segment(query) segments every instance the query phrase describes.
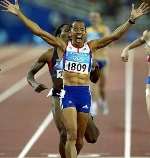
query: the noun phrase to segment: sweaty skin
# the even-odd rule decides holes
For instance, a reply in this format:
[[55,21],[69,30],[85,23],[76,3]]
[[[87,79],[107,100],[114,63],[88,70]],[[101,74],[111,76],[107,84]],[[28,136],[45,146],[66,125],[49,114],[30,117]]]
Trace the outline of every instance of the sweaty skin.
[[[37,82],[34,77],[38,71],[39,71],[47,64],[51,61],[53,54],[53,49],[49,49],[49,50],[39,57],[39,59],[35,62],[31,68],[28,73],[27,78],[28,83],[32,86],[35,91],[39,93],[47,88],[46,86],[42,84]],[[60,134],[60,141],[59,148],[60,154],[62,158],[65,158],[64,150],[65,146],[66,138],[66,132],[65,128],[61,119],[62,111],[60,107],[60,101],[59,97],[54,97],[53,95],[52,100],[53,105],[52,108],[53,114],[56,125],[58,130]],[[89,119],[86,130],[85,134],[85,138],[88,143],[94,143],[96,142],[99,135],[99,131],[91,117],[89,117]],[[62,79],[55,79],[57,80],[53,80],[53,87],[57,88],[55,89],[59,89],[62,87],[63,83]],[[78,154],[80,151],[79,149]]]
[[[66,44],[60,37],[56,37],[45,31],[41,28],[35,23],[33,22],[24,15],[19,8],[18,2],[14,5],[7,0],[3,0],[1,5],[7,10],[13,14],[17,15],[20,20],[36,35],[41,37],[42,38],[49,44],[60,49],[61,53],[63,54],[66,48]],[[135,10],[133,5],[132,8],[131,14],[128,20],[114,31],[112,34],[101,39],[93,40],[89,42],[88,43],[89,46],[92,52],[96,52],[99,49],[103,48],[112,42],[119,39],[125,32],[127,32],[130,27],[134,24],[136,19],[137,19],[146,13],[149,9],[148,5],[145,3],[143,3],[136,9]],[[72,25],[71,33],[72,41],[72,46],[80,48],[84,45],[87,33],[86,30],[85,26],[83,22],[74,22]],[[67,85],[71,85],[69,84],[76,85],[85,85],[89,84],[89,76],[87,75],[76,74],[78,73],[73,74],[69,72],[64,72],[64,83]]]
[[[47,88],[46,86],[42,84],[37,82],[34,77],[37,72],[44,67],[45,64],[50,65],[52,66],[50,70],[50,72],[52,72],[53,67],[52,64],[51,65],[54,56],[57,57],[57,55],[55,54],[58,54],[59,59],[62,59],[61,54],[59,54],[59,50],[57,50],[57,52],[53,49],[49,49],[49,50],[40,56],[39,58],[33,65],[29,71],[27,76],[27,80],[34,90],[39,93]],[[66,158],[65,153],[65,147],[67,136],[66,130],[63,123],[62,110],[60,104],[60,98],[57,96],[53,96],[51,97],[52,101],[52,110],[55,123],[60,135],[59,150],[59,152],[61,156],[61,158]],[[89,119],[86,130],[85,134],[85,138],[88,143],[95,143],[97,140],[99,135],[99,131],[94,122],[91,116]],[[54,77],[52,73],[51,74],[53,85],[53,87],[54,89],[59,91],[60,90],[63,88],[63,82],[62,78],[57,78],[54,74]],[[67,40],[68,28],[65,24],[61,32],[61,38],[64,38],[62,39]],[[93,81],[97,82],[94,79],[98,77],[95,74],[95,70],[94,68],[91,75],[92,81]],[[80,147],[76,146],[78,154],[80,151]],[[93,66],[95,67],[94,63]]]
[[[64,124],[67,131],[67,139],[65,147],[65,153],[67,158],[76,158],[77,156],[78,150],[79,152],[82,148],[84,143],[83,139],[89,118],[89,114],[85,112],[77,112],[77,111],[76,107],[69,107],[63,108],[63,110]],[[104,48],[105,46],[118,39],[126,32],[133,23],[135,23],[135,20],[147,12],[148,7],[146,3],[142,3],[139,8],[135,9],[133,5],[131,15],[128,20],[109,36],[105,37],[101,39],[95,40],[86,43],[89,45],[91,52],[95,52],[98,49]],[[53,46],[59,48],[62,54],[66,51],[66,48],[68,43],[63,41],[60,37],[56,37],[41,29],[37,24],[33,23],[24,16],[18,8],[17,5],[13,5],[9,2],[6,0],[3,1],[7,2],[4,6],[7,10],[14,14],[14,11],[18,17],[22,20],[27,27],[31,29],[33,33],[39,36],[44,39],[48,43]],[[76,50],[74,51],[76,51],[83,47],[86,42],[86,28],[83,22],[81,21],[73,21],[70,33],[71,40],[70,41],[72,45]],[[67,86],[68,85],[72,85],[78,89],[78,91],[80,87],[88,88],[88,86],[81,86],[84,85],[88,85],[90,78],[88,72],[86,75],[75,73],[72,76],[72,73],[65,71],[63,75],[64,79],[64,83],[67,88]],[[86,91],[88,98],[90,100],[89,90]],[[70,89],[71,87],[72,86],[68,86]],[[72,77],[73,79],[70,78]],[[77,79],[80,78],[79,80]]]

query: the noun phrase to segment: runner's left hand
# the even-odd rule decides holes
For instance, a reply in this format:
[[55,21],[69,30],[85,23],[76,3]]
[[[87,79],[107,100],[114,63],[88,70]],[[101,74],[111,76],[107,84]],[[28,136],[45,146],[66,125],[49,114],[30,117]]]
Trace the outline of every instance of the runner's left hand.
[[130,18],[133,20],[135,20],[143,15],[148,13],[150,11],[150,7],[148,3],[143,2],[136,10],[134,4],[132,4],[132,9]]

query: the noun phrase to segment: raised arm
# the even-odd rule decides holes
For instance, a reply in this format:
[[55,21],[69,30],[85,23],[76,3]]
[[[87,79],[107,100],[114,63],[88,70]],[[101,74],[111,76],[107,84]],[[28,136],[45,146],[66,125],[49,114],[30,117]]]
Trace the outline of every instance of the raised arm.
[[122,61],[127,62],[128,60],[129,54],[129,50],[133,49],[142,45],[146,42],[145,41],[143,38],[143,36],[139,38],[134,41],[126,47],[124,48],[121,55]]
[[50,48],[49,50],[39,57],[39,58],[32,66],[27,74],[27,79],[28,83],[32,86],[35,91],[39,93],[44,90],[48,88],[44,85],[40,83],[39,83],[35,80],[35,76],[38,71],[44,67],[44,66],[52,56],[52,51]]
[[27,27],[32,31],[32,33],[42,38],[43,39],[49,44],[55,47],[65,48],[65,44],[60,38],[56,37],[45,31],[41,28],[40,27],[39,25],[32,21],[23,14],[19,7],[18,2],[17,0],[15,4],[13,4],[7,0],[2,0],[0,3],[0,7],[1,5],[4,9],[4,11],[10,12],[12,14],[16,15],[25,25]]
[[131,14],[129,18],[124,24],[119,27],[113,32],[112,33],[110,36],[107,36],[101,39],[90,41],[89,44],[92,50],[96,50],[102,48],[106,46],[112,42],[119,39],[123,34],[127,32],[130,27],[134,24],[135,24],[135,22],[138,18],[147,13],[150,9],[150,8],[147,3],[142,3],[136,10],[134,7],[134,5],[132,5],[132,9]]

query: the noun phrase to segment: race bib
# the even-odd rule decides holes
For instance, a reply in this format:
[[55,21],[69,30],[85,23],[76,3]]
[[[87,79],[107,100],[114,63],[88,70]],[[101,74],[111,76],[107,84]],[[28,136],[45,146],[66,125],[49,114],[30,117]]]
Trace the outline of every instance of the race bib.
[[84,74],[88,74],[89,67],[90,61],[90,57],[89,53],[77,53],[67,52],[66,55],[65,65],[64,65],[65,67],[64,68],[66,71],[80,73]]
[[65,70],[67,71],[80,73],[84,74],[88,74],[88,70],[89,64],[83,63],[74,62],[70,61],[66,61],[65,64]]

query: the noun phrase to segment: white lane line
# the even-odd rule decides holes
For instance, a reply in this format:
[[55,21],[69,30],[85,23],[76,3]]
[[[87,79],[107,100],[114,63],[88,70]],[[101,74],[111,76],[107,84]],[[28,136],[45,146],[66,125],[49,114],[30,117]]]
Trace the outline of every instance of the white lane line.
[[[26,52],[23,51],[22,55],[20,55],[14,58],[7,61],[8,62],[2,63],[0,64],[0,68],[2,69],[0,73],[1,74],[5,72],[7,72],[16,67],[29,61],[35,58],[41,54],[43,53],[44,49],[40,47],[36,48],[33,48],[29,50]],[[20,50],[21,52],[21,49]]]
[[[92,158],[97,158],[101,157],[101,154],[95,153],[89,153],[87,154],[81,154],[77,157],[82,158],[89,158],[87,157]],[[48,154],[48,158],[57,158],[61,156],[58,154]]]
[[[20,152],[19,158],[24,157],[24,156],[30,149],[40,136],[45,130],[48,126],[52,120],[53,119],[52,112],[50,112],[41,125],[38,129],[37,131],[29,141],[21,153]],[[20,80],[20,81],[16,83],[8,89],[1,94],[0,95],[0,103],[4,101],[11,96],[14,95],[14,94],[22,89],[28,84],[26,80],[26,77],[24,77],[24,78]],[[38,77],[44,74],[47,70],[45,67],[36,77]],[[14,65],[12,66],[16,66],[17,65],[12,63],[14,62],[9,62],[9,64],[11,63]],[[32,52],[33,54],[33,51],[29,51]],[[31,59],[31,54],[30,57]],[[36,49],[35,51],[37,51]],[[33,56],[35,56],[34,54]],[[38,50],[39,52],[39,49]],[[20,58],[19,59],[20,61]],[[22,64],[22,61],[21,62]],[[18,66],[18,63],[17,64]]]
[[130,158],[131,156],[131,137],[132,121],[132,104],[133,88],[133,72],[134,66],[133,68],[134,60],[134,55],[132,51],[130,54],[129,61],[126,63],[125,68],[125,133],[124,137],[125,141],[123,142],[125,142],[124,147],[124,157],[126,158]]
[[[99,158],[125,158],[122,156],[98,156],[100,157],[96,157]],[[37,157],[33,156],[34,157],[29,156],[25,158],[50,158],[46,156],[35,156]],[[144,156],[133,156],[130,158],[150,158],[150,157]],[[0,157],[3,158],[17,158],[15,157]],[[60,158],[60,156],[56,157],[50,157],[53,158]],[[88,158],[92,158],[90,157],[85,157]],[[79,158],[80,156],[80,155],[78,156]],[[81,155],[81,156],[82,156],[83,155]]]
[[[99,153],[90,153],[88,154],[81,154],[77,157],[82,158],[124,158],[124,156],[100,156],[103,154]],[[58,154],[48,154],[48,157],[49,158],[60,158],[60,155]],[[150,157],[146,156],[133,156],[130,158],[150,158]],[[45,155],[42,156],[38,158],[46,158],[47,156],[43,156]],[[30,156],[29,158],[31,158]]]
[[53,115],[51,110],[49,113],[41,124],[38,128],[37,130],[25,146],[19,155],[18,158],[24,158],[32,147],[36,142],[39,138],[44,132],[47,128],[49,124],[50,124],[53,119]]
[[[91,153],[87,154],[81,154],[77,157],[82,158],[124,158],[124,156],[101,156],[101,153]],[[45,153],[41,154],[37,156],[31,156],[33,157],[29,156],[25,158],[60,158],[60,155],[58,154],[52,153],[54,154],[49,154],[49,155]],[[133,156],[130,158],[150,158],[149,156],[143,156],[145,155],[141,156]],[[0,155],[0,158],[17,158],[15,157],[7,157],[9,156]],[[4,154],[6,155],[6,153]]]
[[[26,80],[26,77],[23,78],[19,81],[17,82],[9,88],[2,93],[0,95],[0,103],[1,103],[6,100],[6,99],[10,97],[16,93],[21,90],[28,84]],[[37,78],[38,77],[44,74],[47,70],[47,68],[45,67],[37,74]]]

